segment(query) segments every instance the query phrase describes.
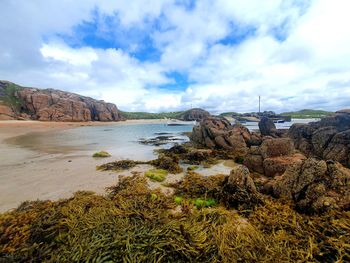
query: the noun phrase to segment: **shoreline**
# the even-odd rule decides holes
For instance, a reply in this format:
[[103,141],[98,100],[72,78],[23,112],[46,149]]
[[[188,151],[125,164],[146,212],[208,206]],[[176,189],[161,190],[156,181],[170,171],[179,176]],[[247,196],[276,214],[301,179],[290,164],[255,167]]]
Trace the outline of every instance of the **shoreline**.
[[[0,156],[0,212],[5,212],[16,207],[24,201],[29,200],[45,199],[56,200],[69,197],[75,192],[80,190],[91,191],[101,194],[105,194],[105,188],[117,184],[119,175],[129,175],[133,170],[121,172],[122,173],[96,171],[96,166],[116,159],[113,156],[108,158],[96,159],[90,156],[82,155],[76,152],[70,153],[49,154],[44,152],[40,152],[16,145],[5,143],[9,139],[32,133],[44,133],[76,128],[86,126],[134,125],[148,123],[160,123],[165,120],[137,120],[117,122],[50,122],[10,120],[12,121],[0,121],[0,151],[7,154]],[[146,168],[138,167],[141,171]]]

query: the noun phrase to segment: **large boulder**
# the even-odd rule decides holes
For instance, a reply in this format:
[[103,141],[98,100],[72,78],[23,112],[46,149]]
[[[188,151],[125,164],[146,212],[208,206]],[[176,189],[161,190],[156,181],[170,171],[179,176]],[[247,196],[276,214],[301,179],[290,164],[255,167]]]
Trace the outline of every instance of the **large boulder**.
[[211,116],[209,112],[199,108],[194,108],[184,112],[180,117],[179,119],[186,121],[201,121],[206,118]]
[[231,152],[237,156],[243,156],[247,155],[249,149],[248,147],[252,145],[261,143],[260,137],[256,134],[252,133],[245,127],[241,125],[237,124],[232,126],[226,119],[220,118],[210,117],[203,120],[199,125],[194,127],[191,137],[191,141],[196,144],[202,146],[213,149],[222,149],[227,150]]
[[263,141],[260,147],[255,146],[255,147],[252,146],[244,160],[244,164],[248,167],[251,172],[256,172],[264,175],[268,177],[273,177],[278,176],[284,173],[289,166],[301,160],[305,159],[304,155],[295,152],[292,140],[288,138],[270,138]]
[[310,158],[301,162],[297,162],[288,168],[282,176],[276,178],[272,184],[273,194],[277,197],[287,198],[295,202],[297,208],[304,212],[314,212],[316,213],[326,211],[333,208],[342,209],[346,210],[350,209],[350,170],[345,168],[339,163],[331,161],[325,162],[327,161]]
[[320,121],[308,124],[294,124],[289,130],[288,135],[293,141],[296,148],[305,154],[310,157],[318,157],[327,160],[331,160],[339,162],[345,166],[350,167],[350,110],[342,110],[335,113],[335,115],[321,119]]
[[266,118],[265,116],[261,118],[258,124],[261,135],[266,136],[270,136],[276,133],[277,131],[276,127],[273,121],[267,117]]
[[265,158],[284,156],[289,155],[290,155],[295,151],[294,147],[293,142],[291,139],[287,138],[276,138],[274,139],[267,139],[262,142],[260,149],[261,154],[265,160]]

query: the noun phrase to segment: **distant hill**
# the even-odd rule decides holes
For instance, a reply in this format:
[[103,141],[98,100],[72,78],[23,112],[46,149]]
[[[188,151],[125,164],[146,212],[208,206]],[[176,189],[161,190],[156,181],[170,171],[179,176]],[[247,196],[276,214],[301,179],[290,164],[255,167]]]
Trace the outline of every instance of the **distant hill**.
[[184,115],[184,111],[170,112],[158,113],[140,112],[130,112],[120,111],[121,115],[126,119],[162,119],[167,118],[172,119],[179,118],[183,113]]
[[242,115],[236,112],[225,112],[220,114],[219,115],[219,116],[226,117],[231,117],[233,115],[237,116]]
[[325,111],[321,110],[303,109],[303,110],[292,112],[285,112],[280,114],[283,115],[289,115],[293,118],[301,118],[299,119],[308,118],[320,118],[332,115],[335,113],[333,112]]
[[171,119],[182,119],[180,120],[190,121],[195,120],[199,121],[205,117],[210,116],[210,113],[202,109],[196,108],[194,108],[186,111],[166,112],[160,113],[138,112],[130,112],[120,111],[122,115],[125,119],[162,119],[166,118]]

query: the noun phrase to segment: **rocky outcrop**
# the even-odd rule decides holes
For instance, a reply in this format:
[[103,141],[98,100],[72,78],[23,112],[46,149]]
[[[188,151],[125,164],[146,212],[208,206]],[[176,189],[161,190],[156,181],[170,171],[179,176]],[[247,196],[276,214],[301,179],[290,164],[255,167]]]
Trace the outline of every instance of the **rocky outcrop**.
[[232,126],[226,119],[210,117],[203,120],[199,125],[194,127],[191,137],[191,141],[198,145],[210,148],[211,149],[222,149],[227,150],[233,153],[237,156],[246,156],[251,145],[258,145],[261,143],[261,139],[259,135],[252,133],[245,127],[241,125],[237,124]]
[[278,177],[271,183],[274,195],[277,197],[287,198],[295,202],[297,208],[301,211],[315,213],[323,212],[333,208],[344,210],[350,210],[350,170],[344,167],[338,162],[319,160],[314,158],[310,158],[301,162],[297,162],[288,168],[282,176]]
[[[43,121],[74,121],[72,122],[81,121],[117,121],[122,120],[122,117],[114,104],[96,100],[88,97],[81,96],[77,94],[51,89],[21,88],[21,87],[17,93],[18,98],[21,102],[22,106],[18,115],[27,116],[31,119]],[[2,82],[2,84],[7,84],[7,82]]]
[[201,121],[206,118],[211,116],[209,112],[199,108],[194,108],[192,109],[187,111],[182,114],[179,119],[181,120],[188,121]]
[[305,154],[311,157],[315,156],[327,160],[331,160],[339,162],[348,167],[350,167],[350,110],[342,110],[337,112],[334,116],[323,118],[321,121],[308,124],[294,124],[290,129],[288,135],[293,140],[295,147]]
[[248,167],[250,171],[259,173],[264,175],[268,177],[273,177],[278,176],[284,173],[288,167],[294,163],[306,158],[301,154],[296,153],[293,144],[292,140],[288,138],[278,138],[272,139],[264,139],[260,147],[256,146],[250,148],[248,153],[244,160],[244,164]]
[[16,119],[16,117],[15,113],[9,106],[0,104],[0,120],[12,120]]

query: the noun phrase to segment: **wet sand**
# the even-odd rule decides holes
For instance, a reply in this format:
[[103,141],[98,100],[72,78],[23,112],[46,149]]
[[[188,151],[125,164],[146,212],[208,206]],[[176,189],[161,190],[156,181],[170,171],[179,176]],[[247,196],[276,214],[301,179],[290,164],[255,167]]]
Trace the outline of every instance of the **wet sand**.
[[157,123],[164,122],[164,120],[133,120],[129,121],[106,123],[97,122],[77,123],[48,122],[28,121],[0,121],[0,212],[2,212],[16,207],[22,202],[26,200],[49,199],[55,200],[68,197],[78,190],[87,190],[94,191],[98,193],[104,193],[106,188],[117,183],[120,174],[129,174],[134,170],[142,171],[148,169],[147,167],[137,167],[128,172],[117,173],[96,171],[96,166],[109,161],[114,161],[114,157],[98,159],[88,156],[80,156],[73,153],[63,154],[49,154],[28,149],[19,146],[6,143],[5,141],[14,137],[34,132],[46,133],[47,132],[74,128],[84,126],[96,126],[125,125],[145,123]]

